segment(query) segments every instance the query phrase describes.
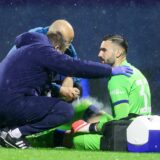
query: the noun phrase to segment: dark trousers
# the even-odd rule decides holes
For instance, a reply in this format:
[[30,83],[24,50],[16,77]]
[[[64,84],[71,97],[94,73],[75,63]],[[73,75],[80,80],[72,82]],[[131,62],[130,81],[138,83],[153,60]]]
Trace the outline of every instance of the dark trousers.
[[74,114],[74,112],[73,108],[71,104],[56,98],[45,97],[41,96],[34,96],[30,97],[25,97],[18,99],[7,106],[4,113],[3,114],[3,119],[5,126],[5,127],[9,127],[13,129],[18,127],[24,136],[36,133],[53,128],[70,121],[72,118]]

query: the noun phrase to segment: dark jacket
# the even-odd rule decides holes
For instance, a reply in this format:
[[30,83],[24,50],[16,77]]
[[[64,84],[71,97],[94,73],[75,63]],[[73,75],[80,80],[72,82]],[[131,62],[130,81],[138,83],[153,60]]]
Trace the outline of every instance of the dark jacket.
[[58,73],[67,76],[72,76],[86,78],[97,78],[106,77],[111,75],[111,67],[108,65],[95,62],[89,61],[76,60],[66,55],[60,53],[56,51],[48,40],[47,36],[37,33],[31,33],[27,32],[22,34],[17,37],[15,43],[17,50],[15,50],[16,54],[10,54],[6,56],[0,65],[0,106],[5,105],[16,98],[23,96],[35,95],[35,96],[39,95],[41,91],[45,85],[50,83],[50,74],[56,75]]

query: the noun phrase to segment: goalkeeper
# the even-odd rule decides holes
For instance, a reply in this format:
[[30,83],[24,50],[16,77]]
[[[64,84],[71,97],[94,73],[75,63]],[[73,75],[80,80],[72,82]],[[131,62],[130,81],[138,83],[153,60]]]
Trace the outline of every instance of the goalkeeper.
[[82,120],[77,121],[72,124],[72,132],[75,133],[73,137],[73,148],[79,149],[90,150],[100,150],[101,148],[102,133],[101,133],[104,123],[108,122],[112,120],[119,120],[124,118],[127,119],[131,119],[139,115],[151,115],[151,100],[150,89],[147,81],[143,74],[136,68],[129,63],[128,63],[126,58],[127,54],[128,46],[126,40],[122,36],[118,35],[108,35],[104,37],[104,38],[101,44],[100,49],[98,56],[102,63],[110,64],[112,66],[119,66],[123,65],[130,66],[133,70],[133,74],[130,78],[122,75],[115,76],[110,78],[108,82],[108,91],[110,96],[112,109],[112,116],[106,113],[100,116],[94,117],[90,119],[88,123]]

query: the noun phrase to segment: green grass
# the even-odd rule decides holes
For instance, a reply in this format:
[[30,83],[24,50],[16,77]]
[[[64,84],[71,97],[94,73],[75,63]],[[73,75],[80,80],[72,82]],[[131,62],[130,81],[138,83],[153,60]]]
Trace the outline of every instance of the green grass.
[[158,153],[133,153],[119,152],[115,152],[89,151],[68,150],[64,149],[30,149],[24,150],[14,149],[10,149],[0,148],[0,160],[159,160],[160,158],[160,154]]

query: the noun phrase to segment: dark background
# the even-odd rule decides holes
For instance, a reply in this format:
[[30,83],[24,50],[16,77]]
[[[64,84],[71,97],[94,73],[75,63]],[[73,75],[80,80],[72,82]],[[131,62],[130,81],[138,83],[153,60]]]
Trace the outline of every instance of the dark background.
[[[79,57],[85,59],[90,59],[98,61],[97,55],[102,37],[106,34],[121,34],[127,38],[129,45],[128,61],[140,69],[144,73],[148,80],[151,88],[153,113],[158,114],[160,113],[160,63],[159,65],[160,57],[160,0],[131,0],[78,0],[31,0],[0,0],[0,61],[5,56],[13,44],[16,36],[21,33],[35,27],[50,25],[54,20],[62,18],[68,20],[73,26],[75,30],[75,37],[74,44],[77,50]],[[92,96],[96,97],[106,104],[107,100],[106,87],[106,82],[105,78],[100,80],[90,80],[91,91],[90,91]]]

